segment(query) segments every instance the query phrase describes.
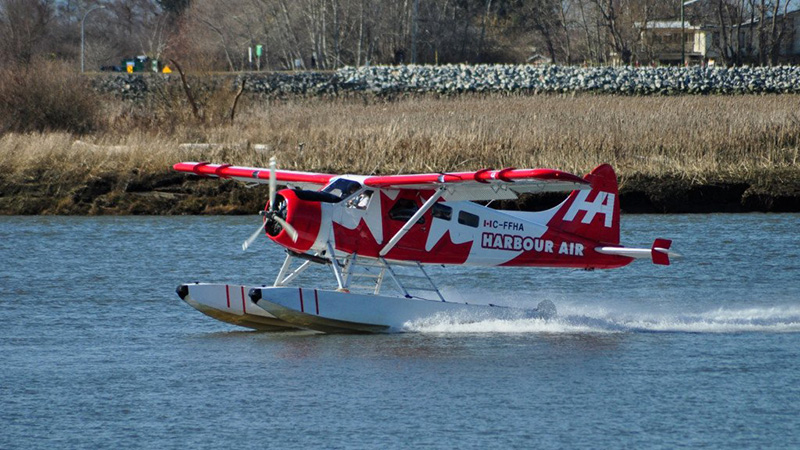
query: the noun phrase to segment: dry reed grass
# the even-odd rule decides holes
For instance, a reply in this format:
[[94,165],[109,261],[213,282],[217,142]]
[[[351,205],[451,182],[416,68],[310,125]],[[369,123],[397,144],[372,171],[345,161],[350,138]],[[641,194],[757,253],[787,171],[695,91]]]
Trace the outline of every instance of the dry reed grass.
[[[800,96],[742,96],[625,97],[580,95],[576,96],[464,96],[449,98],[418,97],[389,101],[378,99],[335,99],[245,100],[233,125],[221,121],[199,124],[176,105],[160,110],[110,100],[105,104],[106,129],[79,139],[63,133],[7,134],[0,139],[0,162],[8,174],[91,174],[134,171],[163,172],[179,160],[200,160],[241,165],[266,166],[269,156],[277,154],[282,168],[325,172],[376,173],[470,170],[486,167],[553,167],[582,174],[603,161],[613,164],[624,177],[639,174],[651,176],[679,175],[702,180],[707,176],[742,177],[765,170],[782,169],[797,174],[800,139]],[[218,148],[185,150],[178,147],[183,142],[208,142],[225,144]],[[251,144],[267,144],[271,150],[258,152]],[[161,119],[145,121],[149,114]],[[173,113],[177,120],[164,120]]]
[[98,130],[100,123],[100,98],[90,86],[87,79],[64,62],[45,59],[37,59],[27,65],[6,65],[0,68],[0,132],[35,132],[64,131],[81,134],[89,133]]

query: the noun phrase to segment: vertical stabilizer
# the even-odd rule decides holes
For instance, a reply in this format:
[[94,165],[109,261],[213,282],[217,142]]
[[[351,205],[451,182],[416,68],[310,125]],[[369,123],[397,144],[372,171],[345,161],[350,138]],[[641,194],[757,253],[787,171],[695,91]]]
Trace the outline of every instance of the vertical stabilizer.
[[591,183],[591,190],[576,190],[572,192],[565,202],[560,205],[558,210],[547,224],[551,229],[579,235],[609,245],[618,245],[620,240],[620,230],[619,225],[620,211],[617,178],[613,168],[606,163],[596,168],[584,178]]

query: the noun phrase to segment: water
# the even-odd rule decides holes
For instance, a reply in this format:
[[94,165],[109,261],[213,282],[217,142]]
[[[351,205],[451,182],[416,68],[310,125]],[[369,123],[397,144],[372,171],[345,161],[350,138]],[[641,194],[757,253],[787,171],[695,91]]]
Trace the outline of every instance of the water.
[[[228,448],[520,448],[676,448],[800,448],[800,215],[748,215],[623,216],[623,242],[647,246],[656,236],[676,239],[674,248],[686,256],[668,268],[640,262],[619,270],[593,272],[540,269],[435,268],[430,271],[453,299],[533,307],[544,297],[556,303],[561,317],[553,321],[528,320],[460,325],[444,322],[408,324],[412,333],[363,336],[335,336],[306,333],[257,333],[223,324],[194,311],[174,294],[175,285],[188,281],[271,282],[282,260],[280,251],[261,239],[254,250],[243,254],[238,248],[257,222],[255,217],[85,218],[59,217],[0,217],[0,448],[90,448],[95,447]],[[329,284],[329,273],[308,273],[303,283]]]

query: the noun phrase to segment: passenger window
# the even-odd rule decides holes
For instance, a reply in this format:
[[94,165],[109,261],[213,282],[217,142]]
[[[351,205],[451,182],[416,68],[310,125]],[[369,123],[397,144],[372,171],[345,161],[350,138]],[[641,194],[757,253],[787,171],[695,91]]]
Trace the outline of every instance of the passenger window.
[[[407,199],[399,199],[395,205],[390,210],[388,214],[391,219],[401,221],[408,221],[419,208],[418,207],[413,200]],[[424,224],[424,217],[421,217],[417,222],[417,224]]]
[[432,217],[450,221],[451,220],[452,214],[452,208],[448,206],[437,203],[432,206]]
[[477,215],[464,211],[460,211],[458,218],[458,223],[461,224],[476,228],[479,226],[479,218]]

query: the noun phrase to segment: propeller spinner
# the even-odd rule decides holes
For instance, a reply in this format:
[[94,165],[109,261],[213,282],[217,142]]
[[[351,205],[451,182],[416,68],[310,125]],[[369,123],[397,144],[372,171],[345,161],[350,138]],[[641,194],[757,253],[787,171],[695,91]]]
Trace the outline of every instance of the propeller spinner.
[[286,216],[286,200],[281,196],[276,195],[277,182],[276,173],[276,157],[271,157],[269,163],[270,174],[269,183],[269,208],[261,213],[264,218],[262,224],[250,236],[242,245],[243,252],[247,250],[263,231],[266,227],[267,232],[272,236],[276,236],[282,229],[285,230],[291,239],[296,242],[298,237],[297,231],[285,220]]

